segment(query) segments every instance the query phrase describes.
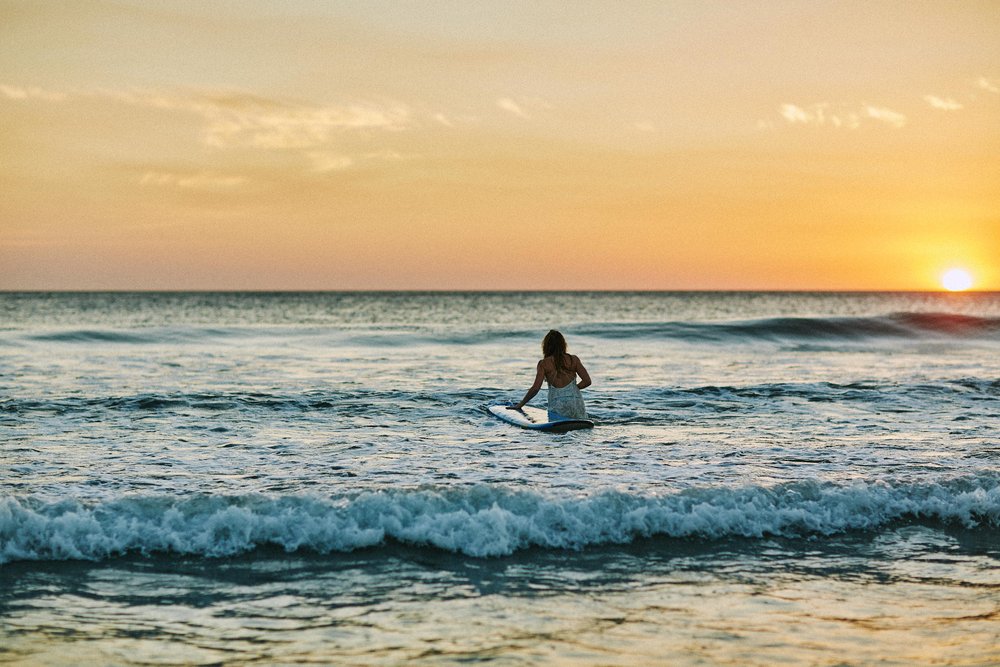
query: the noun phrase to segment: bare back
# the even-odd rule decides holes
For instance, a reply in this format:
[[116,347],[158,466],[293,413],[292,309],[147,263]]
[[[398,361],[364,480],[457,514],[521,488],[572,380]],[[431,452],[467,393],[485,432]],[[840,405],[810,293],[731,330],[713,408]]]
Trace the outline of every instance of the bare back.
[[564,362],[564,366],[561,372],[556,369],[555,359],[552,357],[546,357],[542,360],[541,364],[546,380],[550,386],[561,388],[568,385],[575,380],[580,363],[576,356],[569,354],[565,354],[563,358]]

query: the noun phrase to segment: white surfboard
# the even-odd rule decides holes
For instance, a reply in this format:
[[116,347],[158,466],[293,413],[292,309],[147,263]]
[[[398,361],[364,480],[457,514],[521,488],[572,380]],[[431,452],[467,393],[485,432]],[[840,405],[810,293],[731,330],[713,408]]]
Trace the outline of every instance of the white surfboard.
[[579,429],[594,428],[594,423],[591,419],[568,418],[546,410],[529,406],[516,410],[505,405],[494,405],[489,407],[489,411],[498,418],[504,421],[526,429],[554,432],[564,432]]

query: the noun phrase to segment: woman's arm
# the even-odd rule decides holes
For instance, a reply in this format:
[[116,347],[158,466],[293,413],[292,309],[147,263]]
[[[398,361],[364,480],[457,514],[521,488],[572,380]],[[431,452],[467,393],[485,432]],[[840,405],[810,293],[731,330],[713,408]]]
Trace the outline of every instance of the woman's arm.
[[592,385],[592,381],[586,369],[578,357],[576,357],[576,370],[581,379],[577,386],[581,390]]
[[515,405],[509,406],[513,409],[519,410],[538,393],[544,379],[543,359],[538,361],[536,376],[534,382],[520,402]]

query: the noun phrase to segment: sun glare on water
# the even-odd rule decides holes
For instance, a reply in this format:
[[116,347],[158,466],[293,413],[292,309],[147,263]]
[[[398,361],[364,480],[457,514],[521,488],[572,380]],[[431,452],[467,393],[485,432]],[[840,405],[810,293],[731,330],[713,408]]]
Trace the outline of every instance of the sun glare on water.
[[967,270],[959,268],[954,268],[945,272],[941,278],[941,284],[946,290],[953,291],[963,291],[969,289],[973,283],[973,279],[971,274]]

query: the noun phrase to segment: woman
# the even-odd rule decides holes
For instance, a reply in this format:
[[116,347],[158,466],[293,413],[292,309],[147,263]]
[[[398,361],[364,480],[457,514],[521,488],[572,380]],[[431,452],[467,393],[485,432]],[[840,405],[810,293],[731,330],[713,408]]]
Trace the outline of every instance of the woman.
[[[567,345],[562,333],[551,329],[542,341],[543,359],[538,362],[536,376],[533,384],[520,402],[509,407],[519,410],[538,393],[544,378],[548,383],[548,410],[564,417],[575,418],[587,418],[586,410],[580,390],[592,385],[590,376],[578,357],[567,353]],[[574,382],[578,374],[581,379],[579,383]]]

